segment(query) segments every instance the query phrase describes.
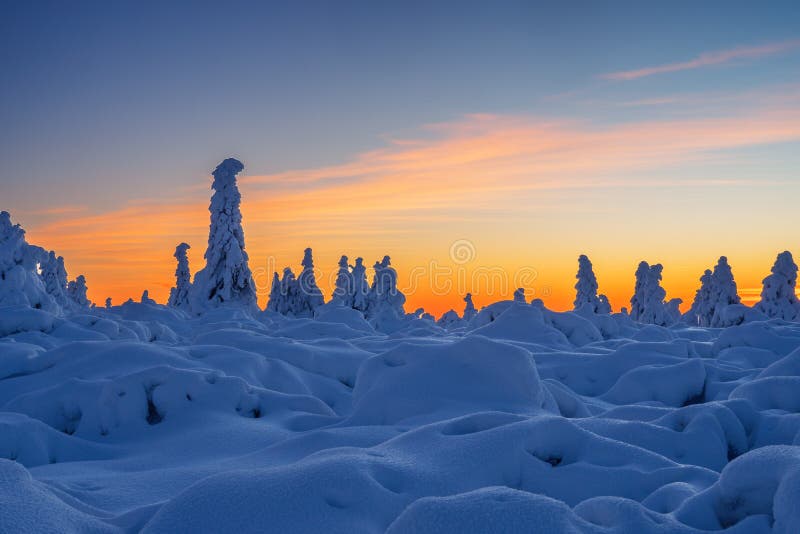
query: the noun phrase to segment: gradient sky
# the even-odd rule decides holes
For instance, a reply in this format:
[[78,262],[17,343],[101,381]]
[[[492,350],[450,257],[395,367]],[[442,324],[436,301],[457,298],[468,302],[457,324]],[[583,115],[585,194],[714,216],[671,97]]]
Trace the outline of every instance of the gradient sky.
[[368,265],[389,253],[408,294],[408,310],[421,305],[436,313],[463,306],[460,293],[472,291],[479,306],[510,295],[519,284],[557,310],[571,307],[577,255],[587,253],[615,309],[628,304],[638,260],[663,263],[667,295],[691,302],[699,276],[723,254],[728,256],[743,297],[751,304],[778,251],[800,252],[800,7],[797,2],[406,2],[12,2],[0,4],[0,206],[27,229],[29,241],[65,255],[69,275],[86,274],[92,300],[138,298],[144,288],[163,302],[173,281],[175,244],[188,241],[192,270],[200,269],[207,238],[210,172],[224,157],[238,157],[246,166],[240,182],[247,248],[264,305],[270,272],[291,265],[297,271],[304,247],[312,246],[324,290],[341,254],[364,257]]

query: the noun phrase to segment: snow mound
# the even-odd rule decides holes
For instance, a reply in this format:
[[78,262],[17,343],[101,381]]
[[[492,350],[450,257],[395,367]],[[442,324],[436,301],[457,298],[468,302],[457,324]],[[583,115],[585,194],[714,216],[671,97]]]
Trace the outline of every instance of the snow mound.
[[359,370],[353,393],[354,410],[351,419],[352,424],[394,424],[412,419],[418,421],[439,419],[465,413],[477,408],[531,413],[545,408],[554,410],[555,404],[541,385],[532,354],[527,350],[474,335],[454,343],[438,344],[422,344],[404,343],[394,349],[366,360]]

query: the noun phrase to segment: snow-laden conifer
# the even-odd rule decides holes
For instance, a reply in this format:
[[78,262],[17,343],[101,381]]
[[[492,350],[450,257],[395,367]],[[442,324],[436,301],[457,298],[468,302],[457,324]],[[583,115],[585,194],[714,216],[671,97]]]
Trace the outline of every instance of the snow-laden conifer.
[[236,175],[244,169],[243,164],[234,158],[225,159],[214,171],[212,187],[214,191],[209,207],[210,217],[210,228],[208,246],[204,256],[206,263],[205,267],[196,273],[190,292],[190,300],[193,311],[199,313],[222,304],[232,304],[254,309],[256,305],[256,297],[255,286],[248,263],[240,209],[241,196],[236,183]]
[[189,305],[189,295],[191,287],[191,276],[187,252],[190,247],[187,243],[181,243],[175,248],[174,256],[177,261],[177,265],[175,273],[176,281],[176,285],[171,289],[168,302],[168,306],[179,308],[183,308]]

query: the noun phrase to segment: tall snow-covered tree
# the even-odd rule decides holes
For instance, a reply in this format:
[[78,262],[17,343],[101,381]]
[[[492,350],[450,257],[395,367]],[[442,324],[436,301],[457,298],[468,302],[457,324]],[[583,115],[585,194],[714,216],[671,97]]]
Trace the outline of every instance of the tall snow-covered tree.
[[477,311],[475,307],[473,302],[471,293],[467,293],[463,299],[465,303],[465,308],[463,314],[463,318],[465,321],[469,321],[477,315]]
[[304,256],[301,262],[303,268],[299,275],[297,280],[298,294],[299,299],[294,314],[297,316],[308,316],[313,317],[315,309],[325,303],[322,293],[317,285],[315,276],[312,252],[312,248],[306,248],[304,252]]
[[776,318],[791,321],[800,319],[800,305],[796,293],[796,287],[798,268],[793,259],[792,254],[787,250],[778,255],[769,275],[763,281],[763,286],[761,294],[761,300],[755,305],[756,309],[771,318]]
[[712,289],[711,300],[713,304],[713,311],[709,326],[716,327],[728,326],[724,323],[723,310],[730,305],[740,304],[741,300],[738,294],[737,286],[733,276],[732,270],[728,262],[727,257],[721,255],[712,275]]
[[574,309],[577,310],[584,306],[588,306],[593,312],[597,313],[601,306],[599,298],[597,294],[598,284],[593,270],[592,263],[586,255],[580,255],[578,259],[579,266],[576,276],[577,282],[574,286],[576,290],[576,297],[574,303]]
[[644,309],[644,291],[648,278],[650,270],[649,264],[645,261],[641,261],[637,268],[635,275],[635,284],[634,293],[630,301],[631,302],[630,317],[634,320],[638,320],[642,314]]
[[688,323],[699,326],[709,326],[714,312],[714,307],[712,298],[713,272],[708,268],[700,278],[701,286],[696,292],[693,302],[685,317]]
[[181,243],[175,248],[174,256],[177,261],[177,265],[175,273],[176,281],[175,287],[171,288],[168,302],[168,306],[179,308],[183,308],[189,305],[189,295],[191,287],[191,276],[187,252],[190,247],[187,243]]
[[373,318],[385,315],[395,315],[400,318],[405,314],[404,305],[406,299],[404,294],[397,289],[397,274],[394,268],[391,267],[391,260],[387,254],[382,261],[374,263],[374,268],[375,272],[372,285],[367,298],[367,310],[365,315],[369,318]]
[[355,264],[352,269],[353,287],[353,302],[352,307],[366,314],[368,306],[368,300],[370,289],[367,279],[366,272],[366,268],[363,263],[363,258],[359,257],[355,259]]
[[41,276],[47,292],[56,303],[63,308],[68,307],[68,301],[66,293],[67,289],[67,273],[64,264],[64,259],[60,256],[57,257],[54,251],[50,251],[46,259],[41,265]]
[[339,268],[335,282],[335,288],[333,292],[331,300],[336,303],[340,304],[347,307],[354,307],[354,279],[348,261],[347,255],[342,255],[338,264]]
[[252,309],[256,309],[256,291],[246,252],[240,207],[241,197],[236,182],[236,175],[244,169],[243,164],[234,158],[225,159],[214,171],[212,187],[214,191],[209,207],[210,215],[210,228],[208,246],[204,256],[206,263],[205,267],[196,273],[190,292],[192,310],[199,313],[222,304],[233,304]]
[[87,308],[92,304],[87,297],[87,287],[84,275],[79,275],[75,280],[68,283],[67,290],[67,295],[73,306],[80,308]]
[[37,266],[45,262],[48,254],[42,248],[28,244],[25,239],[25,232],[19,224],[12,224],[9,212],[3,211],[0,214],[0,305],[23,305],[45,310],[55,313],[60,312],[60,307],[48,293],[44,283],[39,275]]

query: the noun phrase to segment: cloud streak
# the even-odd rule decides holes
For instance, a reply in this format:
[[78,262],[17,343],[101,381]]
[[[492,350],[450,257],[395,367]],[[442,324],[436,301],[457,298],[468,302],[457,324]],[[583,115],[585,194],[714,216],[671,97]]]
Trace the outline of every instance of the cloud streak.
[[756,46],[744,46],[726,50],[707,52],[701,54],[691,60],[654,66],[602,74],[601,78],[610,80],[625,81],[638,79],[654,75],[697,69],[704,67],[724,64],[743,59],[755,59],[785,52],[800,47],[800,39],[783,41]]

